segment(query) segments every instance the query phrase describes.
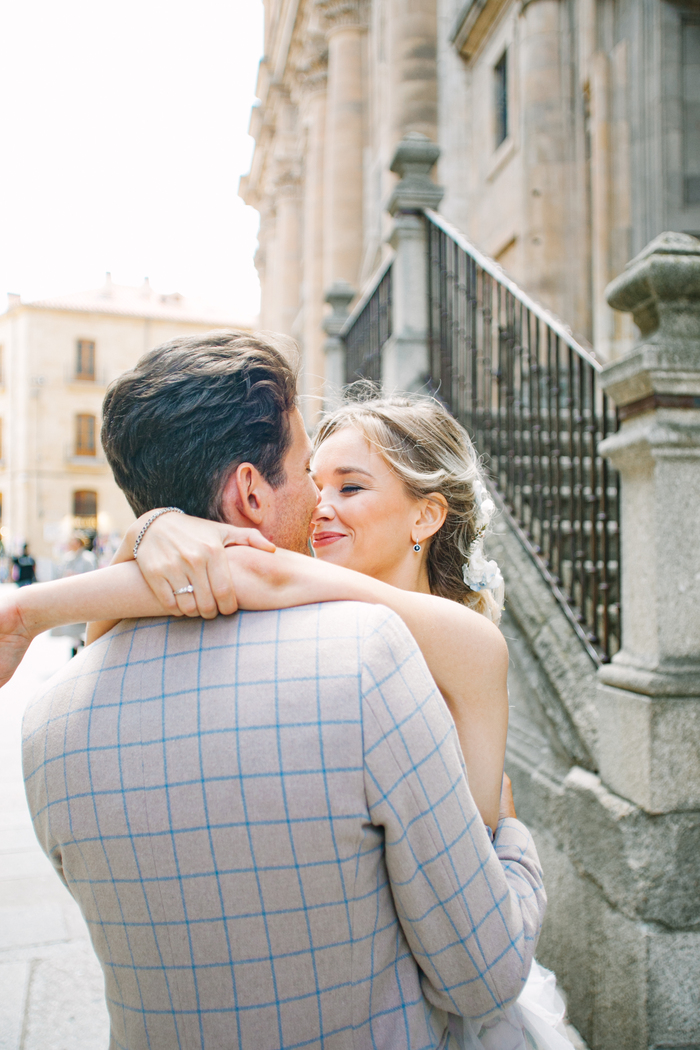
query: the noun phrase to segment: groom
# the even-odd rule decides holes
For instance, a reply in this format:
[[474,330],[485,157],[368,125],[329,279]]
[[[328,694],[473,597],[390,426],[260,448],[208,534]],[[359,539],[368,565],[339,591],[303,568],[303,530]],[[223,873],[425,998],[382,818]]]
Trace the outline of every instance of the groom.
[[[113,1047],[141,1050],[418,1047],[457,1048],[455,1014],[488,1021],[518,995],[529,970],[545,907],[538,857],[527,829],[514,818],[501,820],[492,846],[469,791],[453,724],[409,632],[394,614],[380,606],[338,602],[207,620],[166,618],[123,622],[54,677],[24,717],[24,764],[28,798],[38,838],[85,916],[105,978]],[[112,386],[105,401],[104,446],[117,479],[136,512],[168,505],[235,524],[255,524],[275,543],[303,550],[317,494],[308,472],[310,448],[295,401],[295,375],[282,355],[261,338],[229,332],[172,342],[150,353]]]

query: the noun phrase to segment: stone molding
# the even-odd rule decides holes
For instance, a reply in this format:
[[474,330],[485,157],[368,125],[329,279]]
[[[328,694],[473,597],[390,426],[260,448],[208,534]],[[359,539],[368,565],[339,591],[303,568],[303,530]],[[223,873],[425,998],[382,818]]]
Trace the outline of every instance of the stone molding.
[[295,163],[293,165],[281,167],[276,175],[273,184],[273,190],[275,198],[295,198],[300,196],[302,183],[300,165]]
[[700,697],[700,666],[682,667],[660,664],[658,668],[650,669],[642,668],[623,658],[617,662],[604,665],[598,673],[599,681],[606,685],[640,694],[647,697],[691,698]]
[[606,294],[609,305],[615,310],[631,312],[642,336],[631,353],[605,367],[600,383],[618,406],[634,404],[655,394],[691,398],[700,397],[700,362],[698,356],[698,333],[700,329],[700,240],[686,234],[666,232],[653,240],[608,287]]
[[690,408],[700,409],[700,397],[683,394],[668,394],[655,392],[637,401],[628,403],[619,408],[619,417],[621,421],[634,417],[659,408],[671,409],[675,408],[686,409]]
[[336,281],[326,290],[325,301],[332,307],[332,312],[324,318],[323,329],[331,337],[338,337],[349,314],[349,308],[350,304],[357,294],[356,290],[346,281]]
[[445,190],[433,182],[429,175],[440,155],[440,147],[418,132],[409,132],[396,147],[390,170],[400,176],[400,181],[395,187],[387,204],[387,209],[393,217],[400,212],[421,210],[425,208],[437,209]]
[[353,27],[364,28],[363,6],[359,0],[314,0],[321,16],[323,27],[327,33],[339,28]]
[[323,319],[322,326],[327,335],[323,348],[326,364],[326,375],[324,403],[327,410],[337,406],[342,400],[342,392],[346,382],[346,348],[340,334],[349,315],[350,304],[357,294],[356,290],[345,280],[334,281],[326,292],[324,299],[332,308],[331,312]]
[[314,33],[308,38],[296,64],[295,75],[297,84],[302,93],[306,95],[325,88],[328,74],[328,49],[325,35]]
[[449,36],[450,41],[461,54],[467,59],[471,58],[488,35],[492,27],[509,1],[510,0],[466,0],[460,9]]

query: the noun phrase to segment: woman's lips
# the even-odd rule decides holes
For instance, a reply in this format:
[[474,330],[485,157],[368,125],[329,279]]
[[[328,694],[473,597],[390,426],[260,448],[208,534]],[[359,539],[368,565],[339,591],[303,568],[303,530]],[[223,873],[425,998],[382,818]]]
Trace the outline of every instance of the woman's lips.
[[314,547],[325,547],[345,537],[345,534],[334,532],[321,532],[313,535],[312,542]]

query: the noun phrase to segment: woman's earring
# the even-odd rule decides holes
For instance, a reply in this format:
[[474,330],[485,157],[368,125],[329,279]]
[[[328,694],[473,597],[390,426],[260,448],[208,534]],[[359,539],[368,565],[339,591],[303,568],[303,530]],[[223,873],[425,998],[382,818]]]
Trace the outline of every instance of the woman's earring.
[[417,553],[418,553],[422,550],[421,544],[416,542],[413,546],[413,550]]

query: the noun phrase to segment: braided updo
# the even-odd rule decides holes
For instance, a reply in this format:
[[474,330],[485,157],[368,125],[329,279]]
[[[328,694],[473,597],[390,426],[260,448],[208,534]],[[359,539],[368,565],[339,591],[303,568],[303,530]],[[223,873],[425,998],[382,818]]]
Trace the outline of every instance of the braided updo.
[[478,502],[476,492],[483,484],[483,475],[474,446],[465,430],[436,399],[424,396],[397,396],[378,399],[351,388],[349,400],[323,418],[316,433],[314,444],[316,449],[334,433],[348,426],[356,428],[370,445],[375,447],[412,497],[418,500],[435,493],[442,495],[447,505],[446,519],[441,527],[428,542],[427,567],[431,593],[465,604],[496,623],[500,621],[500,609],[490,590],[474,591],[464,583],[463,566],[468,560],[471,546],[478,536]]

